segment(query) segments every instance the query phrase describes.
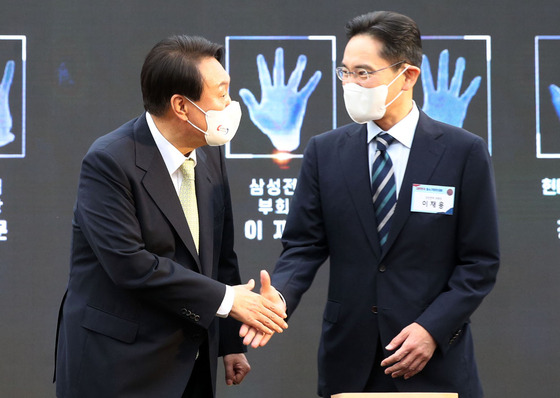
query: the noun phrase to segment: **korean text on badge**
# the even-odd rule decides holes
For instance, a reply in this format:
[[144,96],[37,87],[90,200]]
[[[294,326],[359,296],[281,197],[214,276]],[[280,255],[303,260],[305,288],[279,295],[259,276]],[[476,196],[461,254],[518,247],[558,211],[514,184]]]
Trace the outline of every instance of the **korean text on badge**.
[[454,208],[455,187],[433,185],[413,184],[412,190],[411,207],[411,212],[416,212],[452,215]]

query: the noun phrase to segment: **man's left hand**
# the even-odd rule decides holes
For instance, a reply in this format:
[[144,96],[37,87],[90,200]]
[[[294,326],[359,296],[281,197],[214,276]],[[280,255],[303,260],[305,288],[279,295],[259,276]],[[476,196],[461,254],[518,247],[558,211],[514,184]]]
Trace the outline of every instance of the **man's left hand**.
[[230,354],[223,357],[225,372],[225,381],[228,386],[240,384],[243,380],[246,375],[250,372],[251,368],[249,363],[246,358],[244,354],[241,353],[237,354]]
[[431,358],[437,346],[437,344],[431,335],[422,326],[417,323],[413,323],[402,330],[386,347],[387,350],[392,351],[397,349],[393,354],[382,361],[381,366],[386,367],[385,374],[390,375],[394,378],[402,377],[406,380],[420,372]]

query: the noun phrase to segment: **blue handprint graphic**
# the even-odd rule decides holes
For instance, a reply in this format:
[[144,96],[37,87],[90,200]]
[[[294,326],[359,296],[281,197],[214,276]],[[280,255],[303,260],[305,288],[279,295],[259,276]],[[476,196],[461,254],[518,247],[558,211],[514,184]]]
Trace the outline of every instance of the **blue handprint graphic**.
[[14,75],[15,63],[13,60],[9,60],[6,64],[2,81],[0,84],[0,147],[5,145],[11,142],[15,139],[15,135],[11,133],[12,123],[12,118],[9,107],[9,94]]
[[440,53],[438,70],[437,91],[434,87],[429,61],[426,55],[423,55],[423,61],[421,66],[422,86],[424,94],[424,102],[422,110],[431,117],[435,119],[458,127],[462,127],[470,102],[476,93],[481,83],[481,77],[478,76],[473,79],[464,93],[460,95],[461,86],[466,63],[464,57],[459,57],[456,62],[454,75],[449,85],[449,73],[448,69],[449,59],[449,51],[446,49]]
[[298,90],[307,62],[307,58],[304,54],[299,56],[294,70],[291,74],[287,84],[285,84],[284,63],[284,49],[280,47],[275,50],[275,60],[273,70],[273,77],[271,78],[265,58],[261,53],[257,57],[257,64],[261,89],[261,100],[259,104],[252,92],[245,88],[240,89],[239,94],[249,111],[250,120],[269,138],[276,149],[283,152],[290,152],[298,148],[300,144],[300,134],[308,100],[320,80],[322,75],[320,71],[316,71],[303,88],[299,92]]
[[560,88],[556,85],[552,84],[549,86],[549,90],[551,94],[553,104],[557,115],[560,120]]

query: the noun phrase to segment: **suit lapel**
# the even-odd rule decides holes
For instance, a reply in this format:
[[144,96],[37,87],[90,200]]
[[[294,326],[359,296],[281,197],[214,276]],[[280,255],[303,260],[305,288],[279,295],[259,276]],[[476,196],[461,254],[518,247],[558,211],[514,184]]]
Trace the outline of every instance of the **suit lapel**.
[[173,184],[170,178],[162,178],[162,176],[168,175],[168,171],[150,132],[146,121],[145,114],[136,121],[134,126],[134,130],[136,145],[136,166],[145,171],[145,173],[142,183],[148,193],[176,231],[180,238],[194,258],[199,270],[201,270],[201,264],[184,214]]
[[374,252],[379,259],[380,253],[381,255],[375,223],[375,216],[372,198],[371,185],[369,175],[367,137],[367,126],[365,125],[353,125],[345,132],[345,136],[341,140],[341,145],[339,146],[340,166],[342,170],[346,187],[352,198],[362,226]]
[[416,183],[427,184],[445,150],[445,145],[437,140],[442,135],[438,127],[420,110],[420,118],[415,133],[405,173],[399,194],[396,209],[392,219],[392,224],[387,243],[387,252],[396,240],[410,213],[411,201],[412,185]]

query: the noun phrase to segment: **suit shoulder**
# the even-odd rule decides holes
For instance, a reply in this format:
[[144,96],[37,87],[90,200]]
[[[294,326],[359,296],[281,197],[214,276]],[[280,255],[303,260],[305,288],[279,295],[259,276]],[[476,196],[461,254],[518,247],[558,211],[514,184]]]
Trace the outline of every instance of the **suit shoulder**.
[[486,146],[486,143],[483,138],[463,128],[444,123],[431,118],[424,114],[425,118],[421,118],[421,122],[424,129],[429,132],[440,136],[448,143],[454,145],[465,145],[469,146],[476,145],[482,145]]
[[361,125],[356,123],[352,123],[327,131],[312,137],[310,141],[315,141],[319,144],[327,143],[330,144],[336,141],[343,139],[349,135],[355,134],[359,133],[361,129],[366,128],[365,125]]
[[225,159],[224,146],[210,146],[206,145],[196,149],[197,155],[197,159],[200,159],[200,161],[204,161],[209,167],[215,170],[223,170],[225,167]]
[[88,154],[95,152],[102,151],[113,153],[119,153],[128,147],[132,148],[134,141],[134,125],[139,118],[136,118],[129,121],[111,132],[100,137],[95,140],[88,150]]
[[205,153],[208,157],[220,159],[218,158],[225,158],[224,150],[224,146],[212,146],[207,145],[200,147],[195,151]]

